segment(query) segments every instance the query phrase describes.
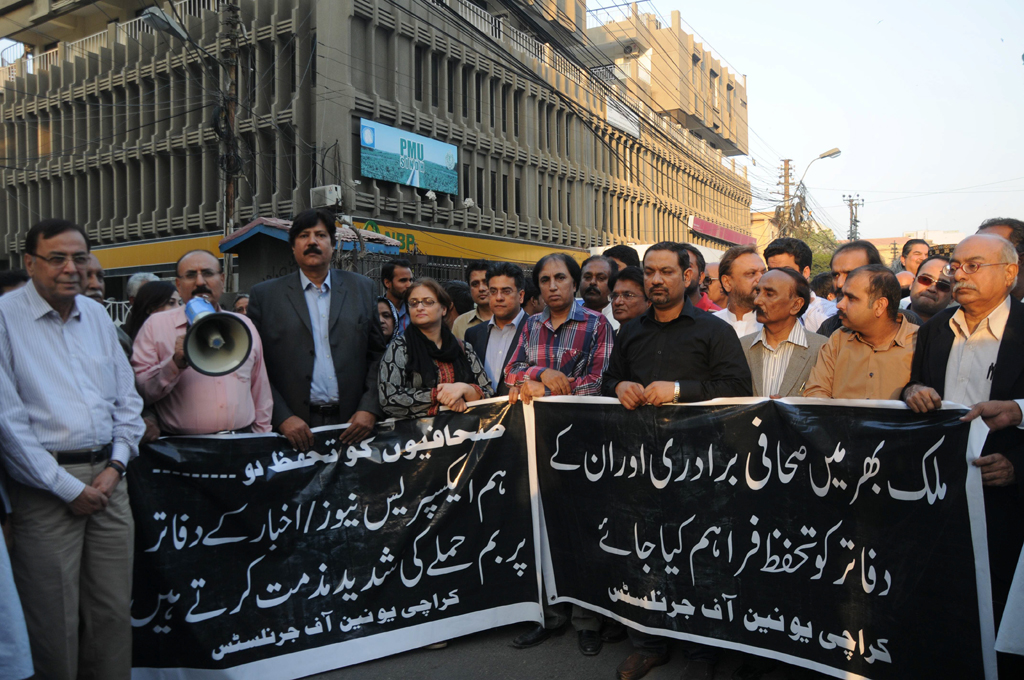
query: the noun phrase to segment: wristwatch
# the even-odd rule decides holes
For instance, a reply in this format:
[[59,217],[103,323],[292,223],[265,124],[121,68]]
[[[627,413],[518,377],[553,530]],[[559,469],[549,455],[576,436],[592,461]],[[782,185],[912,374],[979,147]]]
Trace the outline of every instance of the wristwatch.
[[674,394],[673,403],[679,403],[680,399],[680,382],[676,381],[674,384]]
[[118,461],[111,460],[107,463],[106,468],[110,468],[114,469],[118,473],[120,478],[123,479],[126,475],[126,467]]

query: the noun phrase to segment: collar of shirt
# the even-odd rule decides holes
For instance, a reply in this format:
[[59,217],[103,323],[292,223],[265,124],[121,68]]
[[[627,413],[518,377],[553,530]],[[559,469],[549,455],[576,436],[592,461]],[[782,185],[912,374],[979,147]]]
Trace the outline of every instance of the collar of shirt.
[[751,345],[751,349],[760,343],[769,351],[774,352],[778,351],[784,343],[788,342],[800,347],[807,348],[808,344],[806,334],[802,325],[797,321],[786,339],[779,343],[779,346],[773,349],[768,343],[766,337],[766,330],[763,326],[760,332]]
[[696,316],[695,312],[696,308],[688,298],[684,297],[684,304],[677,317],[666,322],[658,321],[655,315],[655,309],[652,304],[646,313],[640,317],[642,319],[641,323],[653,323],[657,325],[667,325],[677,322],[684,317],[694,320]]
[[[513,321],[509,322],[506,326],[510,325],[514,328],[518,329],[519,325],[525,316],[525,311],[521,308],[519,313]],[[496,317],[492,314],[491,318],[486,322],[489,327],[496,327],[495,320]]]
[[[1007,296],[1002,303],[996,306],[989,314],[975,329],[975,334],[986,329],[997,341],[1001,341],[1008,318],[1011,305],[1009,296]],[[970,337],[974,334],[967,332],[968,327],[962,307],[959,307],[951,318],[949,324],[955,335],[964,338]]]
[[[59,319],[59,314],[38,292],[33,282],[31,280],[24,286],[26,299],[32,314],[32,319],[37,320],[51,313],[55,314]],[[78,307],[78,298],[82,296],[76,296],[73,308],[68,318],[80,319],[80,311]]]
[[[586,313],[583,307],[578,301],[574,299],[573,304],[566,321],[586,321]],[[540,314],[540,322],[553,332],[556,332],[550,321],[550,309],[546,305],[544,309]]]
[[302,290],[304,291],[308,289],[308,287],[312,285],[314,289],[321,293],[330,292],[330,274],[326,277],[321,287],[318,288],[301,270],[299,270],[300,282]]
[[895,345],[905,348],[909,346],[913,341],[913,337],[916,332],[917,326],[909,321],[903,314],[899,314],[898,318],[900,322],[900,326],[893,340],[887,345],[883,347],[875,347],[866,342],[857,331],[852,331],[843,336],[846,342],[860,342],[870,347],[876,352],[882,352],[887,351]]

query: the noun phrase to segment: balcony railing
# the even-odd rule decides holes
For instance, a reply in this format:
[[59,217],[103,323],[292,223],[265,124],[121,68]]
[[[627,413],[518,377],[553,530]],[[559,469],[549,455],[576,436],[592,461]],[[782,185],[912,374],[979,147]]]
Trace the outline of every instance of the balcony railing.
[[[26,73],[39,73],[59,64],[59,50],[55,49],[36,55],[24,54],[24,45],[14,45],[5,49],[0,55],[0,80],[14,80],[18,74],[17,64],[23,63]],[[104,30],[76,41],[64,44],[65,60],[72,60],[77,57],[87,58],[91,54],[98,54],[102,48],[110,48],[108,31]],[[141,34],[154,32],[140,17],[117,25],[116,29],[116,43],[123,44],[138,41]],[[200,16],[204,10],[217,11],[220,0],[180,0],[174,4],[178,16]],[[7,56],[15,53],[19,47],[22,53],[13,61],[7,61]],[[66,0],[60,6],[68,5],[76,0]],[[54,3],[54,9],[58,9],[58,3]]]

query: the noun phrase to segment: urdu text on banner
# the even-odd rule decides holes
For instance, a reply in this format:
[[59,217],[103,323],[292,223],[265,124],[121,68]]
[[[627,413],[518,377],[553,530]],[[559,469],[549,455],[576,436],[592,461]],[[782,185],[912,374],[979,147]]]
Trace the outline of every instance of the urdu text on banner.
[[987,428],[958,421],[965,411],[953,408],[919,416],[904,407],[864,407],[865,402],[722,400],[711,405],[668,406],[626,411],[615,400],[595,398],[552,398],[534,403],[535,455],[541,493],[543,573],[548,601],[574,602],[651,633],[749,652],[841,677],[878,680],[932,677],[982,678],[995,663],[980,473],[967,463],[979,452]]
[[356,446],[343,447],[335,439],[342,428],[316,428],[314,451],[296,454],[282,437],[263,436],[179,437],[160,440],[146,447],[128,472],[136,525],[136,550],[132,613],[134,631],[133,678],[296,678],[393,654],[500,625],[542,620],[534,517],[524,446],[523,412],[502,400],[475,406],[465,413],[446,412],[434,418],[379,423],[373,437]]

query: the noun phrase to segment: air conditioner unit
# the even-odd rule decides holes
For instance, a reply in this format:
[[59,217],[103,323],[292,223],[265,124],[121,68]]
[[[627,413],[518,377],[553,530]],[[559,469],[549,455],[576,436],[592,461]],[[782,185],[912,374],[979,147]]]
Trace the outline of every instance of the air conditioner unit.
[[338,185],[328,185],[324,186],[312,188],[310,193],[311,201],[312,208],[331,207],[340,205],[342,201],[342,188]]
[[639,46],[633,43],[629,43],[623,47],[623,51],[625,55],[629,55],[638,54],[640,50]]

